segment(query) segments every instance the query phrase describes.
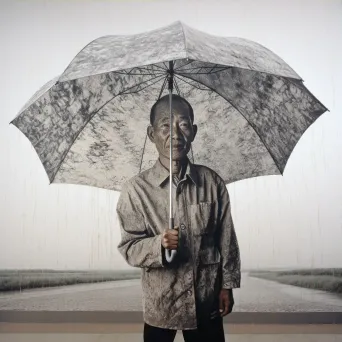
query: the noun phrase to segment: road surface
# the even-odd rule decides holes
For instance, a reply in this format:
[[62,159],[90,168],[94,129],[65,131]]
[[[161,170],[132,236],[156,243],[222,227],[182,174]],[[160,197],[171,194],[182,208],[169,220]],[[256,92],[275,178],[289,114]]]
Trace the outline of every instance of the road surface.
[[[0,293],[0,310],[45,311],[142,311],[142,301],[140,280],[121,281],[91,284],[72,285],[55,288],[36,289],[13,293]],[[235,303],[234,312],[342,312],[342,297],[329,293],[280,284],[271,281],[249,277],[248,274],[242,274],[242,288],[234,291]]]
[[[70,334],[44,334],[40,333],[36,334],[17,334],[0,334],[0,342],[43,342],[47,341],[52,342],[60,342],[61,338],[65,342],[114,342],[142,342],[142,334],[74,334],[76,333]],[[226,341],[233,342],[272,342],[276,341],[283,342],[342,342],[342,335],[338,334],[322,334],[318,335],[306,334],[265,334],[255,335],[245,334],[238,335],[226,334]],[[178,333],[174,342],[180,342],[184,341],[180,333]]]

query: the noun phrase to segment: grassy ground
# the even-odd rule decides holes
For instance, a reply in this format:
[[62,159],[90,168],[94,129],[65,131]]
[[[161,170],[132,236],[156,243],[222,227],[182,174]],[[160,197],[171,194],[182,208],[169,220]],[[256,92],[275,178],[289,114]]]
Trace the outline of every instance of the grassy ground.
[[329,292],[342,294],[342,269],[301,269],[303,270],[281,271],[251,271],[249,274],[250,276],[279,282],[280,283],[301,287],[313,289],[321,290]]
[[140,278],[140,270],[116,271],[67,271],[45,270],[0,270],[0,291],[16,291],[26,289],[51,287],[68,285],[86,283],[92,283],[110,281],[121,280],[136,279]]

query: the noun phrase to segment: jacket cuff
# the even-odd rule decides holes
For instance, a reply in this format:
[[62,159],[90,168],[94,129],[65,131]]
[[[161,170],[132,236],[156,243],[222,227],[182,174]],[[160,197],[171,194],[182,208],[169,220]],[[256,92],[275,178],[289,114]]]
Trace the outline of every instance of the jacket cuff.
[[229,289],[240,288],[241,281],[239,277],[238,279],[227,279],[223,281],[222,286],[223,289]]
[[162,245],[162,235],[160,234],[155,237],[155,239],[153,248],[154,250],[154,254],[157,261],[160,266],[163,267],[165,266],[164,257],[164,248]]

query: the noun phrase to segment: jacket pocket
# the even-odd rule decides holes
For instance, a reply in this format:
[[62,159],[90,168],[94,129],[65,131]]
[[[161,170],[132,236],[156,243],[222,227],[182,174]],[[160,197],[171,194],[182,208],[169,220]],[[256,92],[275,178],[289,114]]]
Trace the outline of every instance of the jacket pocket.
[[215,217],[215,202],[201,202],[197,204],[190,204],[190,213],[191,225],[194,235],[205,235],[213,233],[215,229],[216,220]]

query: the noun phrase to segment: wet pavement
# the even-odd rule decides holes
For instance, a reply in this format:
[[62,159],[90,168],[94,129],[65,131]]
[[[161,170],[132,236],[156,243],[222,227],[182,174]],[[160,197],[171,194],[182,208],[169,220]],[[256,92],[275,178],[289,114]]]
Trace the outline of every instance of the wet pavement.
[[[0,334],[0,342],[59,342],[63,339],[63,342],[137,342],[142,342],[142,334]],[[308,334],[263,334],[255,335],[245,334],[233,335],[226,335],[226,341],[233,342],[275,342],[273,341],[282,342],[342,342],[342,335],[338,334],[324,334],[316,335]],[[177,334],[174,342],[181,342],[183,339],[181,334]]]
[[[0,310],[41,311],[142,311],[142,300],[140,280],[129,280],[94,284],[86,284],[66,286],[57,288],[34,289],[21,292],[0,294]],[[251,277],[243,273],[242,280],[242,288],[234,290],[235,303],[234,312],[342,312],[342,297],[325,292],[285,285],[270,281]]]

